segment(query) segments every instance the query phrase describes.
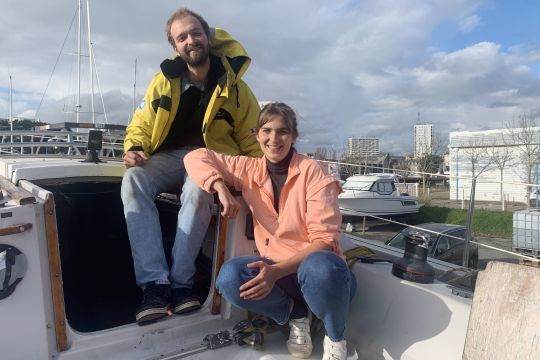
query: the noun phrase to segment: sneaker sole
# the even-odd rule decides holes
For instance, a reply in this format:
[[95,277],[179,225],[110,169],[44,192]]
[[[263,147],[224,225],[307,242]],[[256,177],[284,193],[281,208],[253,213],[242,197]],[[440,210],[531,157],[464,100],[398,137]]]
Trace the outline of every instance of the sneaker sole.
[[291,356],[298,358],[310,358],[312,353],[313,347],[309,345],[305,345],[293,344],[287,343],[287,348]]
[[168,307],[164,308],[157,308],[149,309],[139,312],[141,313],[136,314],[136,321],[139,323],[148,323],[159,319],[167,315],[168,313]]
[[202,306],[201,305],[200,301],[196,300],[186,302],[179,305],[173,308],[173,313],[177,314],[181,314],[193,311],[198,309]]

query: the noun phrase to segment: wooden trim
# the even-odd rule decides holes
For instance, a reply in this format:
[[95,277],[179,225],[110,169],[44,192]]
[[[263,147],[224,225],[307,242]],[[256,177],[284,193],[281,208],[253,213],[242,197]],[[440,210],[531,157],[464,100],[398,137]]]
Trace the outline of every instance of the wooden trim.
[[[221,296],[217,290],[215,286],[215,281],[222,265],[223,265],[225,257],[225,252],[227,233],[227,219],[219,215],[219,232],[217,245],[216,254],[215,264],[213,278],[214,276],[214,288],[212,300],[211,314],[215,315],[220,314],[221,310]],[[219,209],[219,214],[221,213],[221,205]]]
[[23,205],[35,203],[36,201],[35,197],[29,192],[23,189],[18,187],[6,178],[2,176],[0,179],[0,188],[6,191],[14,202],[19,205]]
[[52,296],[55,328],[57,351],[61,352],[68,349],[68,344],[64,303],[64,297],[62,281],[61,265],[59,249],[59,244],[56,220],[56,216],[54,198],[52,194],[47,194],[45,198],[45,228],[48,248],[49,260],[49,268],[51,283]]
[[24,223],[26,224],[21,224],[9,226],[8,227],[0,228],[0,236],[12,235],[16,234],[21,233],[32,228],[32,224],[30,223]]

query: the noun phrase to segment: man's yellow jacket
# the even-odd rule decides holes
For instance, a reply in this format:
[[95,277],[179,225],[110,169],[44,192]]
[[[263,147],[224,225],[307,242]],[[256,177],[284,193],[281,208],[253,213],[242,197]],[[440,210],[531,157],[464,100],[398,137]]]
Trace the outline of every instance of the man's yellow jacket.
[[[220,58],[225,71],[219,78],[205,112],[201,129],[205,143],[208,148],[221,153],[232,155],[245,155],[258,157],[263,155],[255,136],[255,130],[260,107],[255,97],[247,85],[241,79],[251,61],[243,47],[223,29],[212,29],[212,35],[210,39],[210,53]],[[147,89],[144,99],[135,112],[132,120],[128,127],[124,143],[124,152],[133,149],[141,149],[148,155],[153,154],[163,142],[170,130],[181,101],[181,75],[187,64],[178,56],[166,60],[161,65],[161,71],[155,75]]]

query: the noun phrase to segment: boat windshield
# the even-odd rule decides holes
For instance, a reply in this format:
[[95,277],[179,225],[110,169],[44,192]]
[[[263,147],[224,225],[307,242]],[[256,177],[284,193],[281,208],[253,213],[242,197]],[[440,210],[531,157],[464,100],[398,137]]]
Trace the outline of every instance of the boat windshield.
[[358,190],[369,191],[373,184],[373,181],[363,181],[347,180],[342,186],[344,190]]

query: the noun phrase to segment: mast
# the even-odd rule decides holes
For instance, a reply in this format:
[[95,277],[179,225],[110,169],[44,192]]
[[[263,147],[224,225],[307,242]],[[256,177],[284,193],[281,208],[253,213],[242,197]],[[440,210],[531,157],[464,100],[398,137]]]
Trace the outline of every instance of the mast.
[[93,80],[94,80],[93,72],[94,68],[93,57],[93,48],[91,38],[90,13],[89,0],[87,0],[86,3],[87,7],[86,11],[87,19],[88,39],[89,55],[90,77],[90,89],[91,111],[92,123],[95,124],[95,118],[94,97],[94,84]]
[[[9,82],[10,86],[9,91],[9,113],[10,133],[11,131],[10,138],[10,143],[13,145],[13,126],[12,107],[12,77],[13,76],[9,75]],[[13,154],[13,146],[11,148],[11,154]]]
[[[12,107],[12,77],[13,76],[9,75],[9,82],[10,86],[9,91],[9,115],[10,131],[13,132],[13,126]],[[11,135],[11,142],[13,142],[13,135]]]
[[77,101],[75,105],[76,118],[76,122],[79,123],[80,117],[81,99],[80,101],[81,96],[80,92],[81,88],[80,84],[81,76],[80,68],[81,64],[81,25],[82,27],[81,20],[81,0],[78,0],[78,17],[77,40]]

